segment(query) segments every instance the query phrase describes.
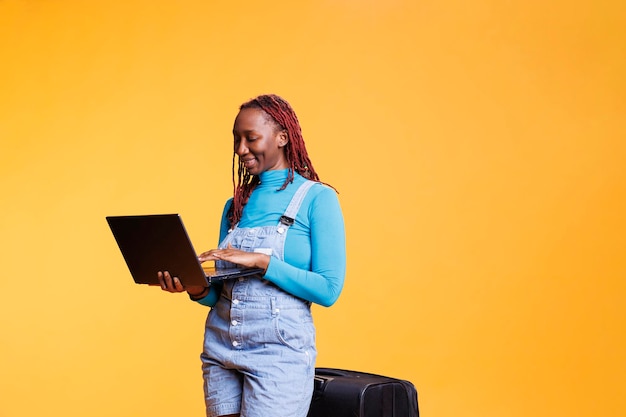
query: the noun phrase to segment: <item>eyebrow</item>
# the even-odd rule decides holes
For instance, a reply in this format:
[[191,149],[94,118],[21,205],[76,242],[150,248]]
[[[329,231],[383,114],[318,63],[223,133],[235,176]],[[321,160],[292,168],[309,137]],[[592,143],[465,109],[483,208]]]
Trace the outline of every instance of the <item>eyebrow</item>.
[[240,133],[244,134],[257,133],[254,129],[248,129],[241,131],[243,132],[237,132],[234,128],[232,132],[234,134]]

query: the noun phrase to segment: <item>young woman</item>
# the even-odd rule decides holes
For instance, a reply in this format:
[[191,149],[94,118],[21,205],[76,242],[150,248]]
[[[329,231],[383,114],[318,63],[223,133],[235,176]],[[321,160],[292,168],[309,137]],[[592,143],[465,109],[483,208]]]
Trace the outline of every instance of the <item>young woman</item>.
[[285,100],[275,95],[263,95],[241,105],[233,127],[234,144],[233,167],[238,166],[233,198],[228,200],[223,211],[218,248],[202,253],[199,257],[201,262],[214,260],[218,266],[232,263],[248,267],[258,267],[266,271],[261,275],[226,281],[206,287],[182,287],[180,280],[165,271],[159,274],[162,289],[171,292],[187,291],[191,299],[211,308],[206,323],[204,346],[202,356],[206,410],[207,417],[230,416],[255,417],[306,417],[312,395],[316,356],[315,331],[310,309],[312,302],[328,307],[337,300],[343,287],[346,263],[344,222],[335,190],[321,182],[308,156],[296,114]]

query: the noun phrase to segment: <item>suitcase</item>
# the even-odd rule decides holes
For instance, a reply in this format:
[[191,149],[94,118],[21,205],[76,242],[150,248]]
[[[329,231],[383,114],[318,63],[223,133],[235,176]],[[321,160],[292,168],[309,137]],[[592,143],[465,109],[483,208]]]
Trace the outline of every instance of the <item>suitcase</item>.
[[308,417],[419,417],[417,392],[413,384],[408,381],[367,373],[347,370],[328,368],[316,368],[314,392],[309,411]]

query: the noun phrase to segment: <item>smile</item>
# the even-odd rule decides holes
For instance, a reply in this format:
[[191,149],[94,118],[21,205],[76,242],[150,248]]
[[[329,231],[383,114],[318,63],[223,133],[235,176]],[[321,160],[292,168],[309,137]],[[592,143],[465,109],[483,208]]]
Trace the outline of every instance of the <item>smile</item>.
[[256,159],[254,158],[249,158],[251,159],[242,160],[243,165],[247,168],[254,165],[256,161]]

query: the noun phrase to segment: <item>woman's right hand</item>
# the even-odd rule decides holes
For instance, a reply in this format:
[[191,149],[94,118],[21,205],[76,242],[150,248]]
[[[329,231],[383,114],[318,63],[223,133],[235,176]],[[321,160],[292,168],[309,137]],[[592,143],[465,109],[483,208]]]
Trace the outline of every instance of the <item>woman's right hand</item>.
[[174,293],[178,293],[186,291],[191,295],[195,295],[200,294],[206,289],[202,286],[194,286],[184,287],[178,277],[172,277],[168,271],[158,271],[158,279],[161,287],[163,291]]

